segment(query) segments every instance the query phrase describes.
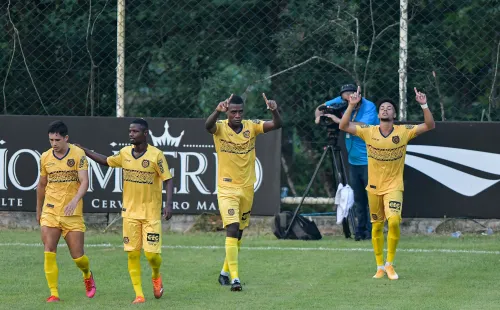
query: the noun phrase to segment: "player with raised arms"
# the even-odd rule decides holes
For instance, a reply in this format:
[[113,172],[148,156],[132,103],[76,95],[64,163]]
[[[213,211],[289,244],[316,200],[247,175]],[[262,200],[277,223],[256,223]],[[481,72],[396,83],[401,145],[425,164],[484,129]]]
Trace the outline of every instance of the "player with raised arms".
[[[361,138],[366,143],[368,158],[368,197],[372,226],[372,243],[377,265],[377,271],[373,278],[382,278],[386,274],[390,280],[398,280],[398,275],[395,271],[393,265],[396,250],[400,237],[400,226],[403,202],[403,193],[404,189],[403,178],[406,150],[408,142],[419,135],[435,128],[435,124],[432,114],[428,108],[426,95],[415,88],[416,100],[423,110],[424,118],[424,123],[417,125],[394,125],[397,107],[395,103],[389,99],[378,100],[378,105],[380,125],[355,125],[350,122],[351,113],[361,98],[359,86],[357,92],[352,94],[349,99],[349,105],[343,116],[339,125],[340,129]],[[383,253],[384,241],[383,231],[385,220],[388,220],[388,240],[387,259],[384,267]]]
[[[218,167],[217,192],[219,209],[226,232],[225,249],[226,254],[224,264],[218,280],[221,285],[231,285],[231,291],[241,291],[242,288],[238,272],[238,257],[243,231],[249,224],[254,195],[254,185],[256,181],[255,168],[255,140],[258,135],[281,128],[282,124],[281,118],[275,101],[267,99],[263,92],[263,97],[268,108],[272,114],[272,121],[252,120],[244,120],[244,100],[239,96],[232,95],[227,99],[219,103],[215,110],[207,119],[205,125],[207,131],[213,135],[215,147],[217,153]],[[226,113],[227,119],[223,120],[217,120],[222,113]]]

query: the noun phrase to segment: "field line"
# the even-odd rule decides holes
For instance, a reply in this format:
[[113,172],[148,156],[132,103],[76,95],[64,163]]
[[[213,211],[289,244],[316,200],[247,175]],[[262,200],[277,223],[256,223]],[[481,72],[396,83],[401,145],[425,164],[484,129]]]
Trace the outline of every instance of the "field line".
[[[369,248],[341,248],[319,247],[281,247],[270,246],[266,247],[242,247],[243,250],[260,251],[319,251],[342,252],[373,252],[373,249]],[[429,249],[407,248],[398,248],[396,252],[423,253],[439,253],[462,254],[477,254],[500,255],[500,251],[473,250],[453,249]],[[181,249],[204,250],[214,250],[225,249],[225,246],[199,246],[177,245],[165,245],[161,248],[168,249]],[[0,243],[0,247],[41,247],[42,243]],[[123,245],[119,245],[107,243],[102,243],[98,244],[85,244],[85,247],[108,248],[121,248]],[[59,247],[65,247],[67,244],[59,244]]]

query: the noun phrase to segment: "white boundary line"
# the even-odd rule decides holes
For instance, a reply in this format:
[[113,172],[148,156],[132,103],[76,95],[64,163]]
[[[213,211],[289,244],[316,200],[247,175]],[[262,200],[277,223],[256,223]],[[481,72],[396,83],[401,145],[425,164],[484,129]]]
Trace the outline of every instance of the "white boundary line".
[[[267,247],[241,247],[245,250],[268,251],[320,251],[343,252],[373,252],[373,249],[367,248],[337,248],[319,247],[315,248],[307,247],[274,247],[271,246]],[[500,251],[472,250],[442,249],[408,249],[402,248],[397,250],[397,252],[422,253],[439,253],[462,254],[481,254],[500,255]],[[161,248],[170,249],[211,249],[209,250],[218,249],[224,249],[224,246],[196,246],[174,245],[165,245]],[[41,247],[42,243],[0,243],[0,247],[16,246],[21,247]],[[121,248],[123,245],[119,245],[107,243],[103,243],[99,244],[85,244],[85,247],[108,248]],[[66,244],[59,244],[58,247],[66,247]]]

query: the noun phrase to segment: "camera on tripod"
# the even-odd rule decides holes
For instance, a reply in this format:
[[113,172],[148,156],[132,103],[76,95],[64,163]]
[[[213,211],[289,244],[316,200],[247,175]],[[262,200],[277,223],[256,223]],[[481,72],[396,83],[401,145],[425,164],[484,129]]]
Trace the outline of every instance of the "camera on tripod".
[[[321,106],[317,109],[320,111],[324,114],[330,114],[335,116],[339,118],[339,119],[342,118],[343,113],[347,108],[348,104],[349,103],[345,100],[340,101],[342,102],[332,103],[328,105]],[[337,130],[339,130],[339,125],[333,121],[330,117],[322,115],[321,117],[320,115],[320,125],[325,126],[329,128],[333,128]]]

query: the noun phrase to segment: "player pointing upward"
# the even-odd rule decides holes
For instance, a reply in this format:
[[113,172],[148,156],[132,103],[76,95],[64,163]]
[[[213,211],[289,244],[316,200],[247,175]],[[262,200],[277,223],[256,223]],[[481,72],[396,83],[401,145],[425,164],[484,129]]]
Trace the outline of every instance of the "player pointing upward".
[[[231,285],[231,291],[238,291],[242,289],[238,273],[238,255],[243,231],[249,224],[254,194],[254,184],[256,180],[255,171],[255,139],[260,134],[281,128],[282,124],[276,102],[268,99],[262,94],[268,109],[272,111],[272,121],[250,120],[243,119],[244,111],[244,102],[240,96],[231,95],[227,100],[219,103],[216,109],[208,118],[205,125],[207,130],[213,135],[218,161],[218,171],[217,190],[219,210],[226,230],[226,256],[219,280],[220,285]],[[227,120],[217,120],[221,113],[226,113]],[[230,284],[229,275],[232,280]]]
[[[357,93],[352,94],[349,100],[349,105],[339,124],[340,129],[357,136],[365,141],[368,155],[368,184],[367,188],[372,227],[372,240],[377,266],[377,272],[373,278],[382,278],[386,272],[390,280],[397,280],[398,276],[394,269],[393,264],[395,254],[400,235],[400,227],[403,197],[403,172],[407,145],[410,140],[423,133],[435,128],[435,122],[427,104],[426,95],[415,88],[416,100],[424,111],[424,123],[417,125],[393,125],[396,117],[396,105],[392,100],[386,99],[378,101],[380,125],[373,126],[363,125],[355,125],[350,122],[351,113],[361,98],[359,86]],[[386,218],[388,222],[388,241],[387,260],[384,268],[383,257],[383,248],[384,242],[383,229]]]

